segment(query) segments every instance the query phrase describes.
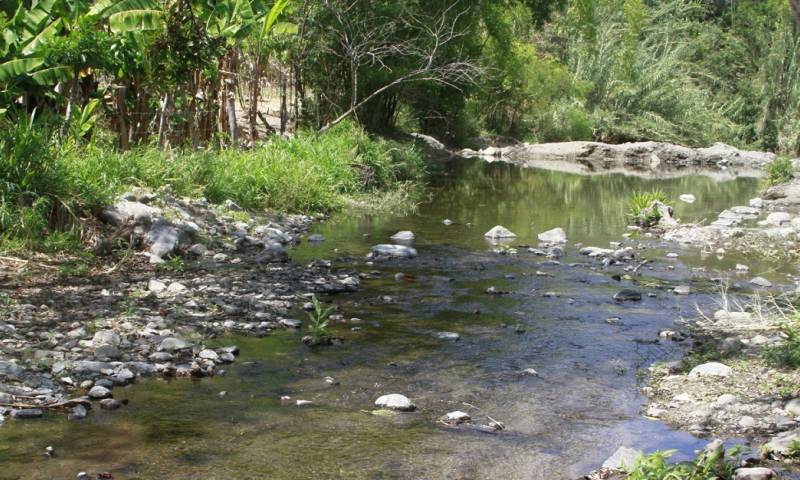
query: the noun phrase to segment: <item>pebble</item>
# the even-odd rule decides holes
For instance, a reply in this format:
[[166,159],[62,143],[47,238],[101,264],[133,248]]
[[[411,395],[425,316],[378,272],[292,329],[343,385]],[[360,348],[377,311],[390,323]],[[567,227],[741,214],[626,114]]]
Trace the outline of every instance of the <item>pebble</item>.
[[112,392],[107,388],[99,385],[95,385],[88,391],[88,396],[93,399],[103,399],[108,398],[112,396]]
[[416,407],[406,396],[399,394],[390,394],[379,397],[375,402],[376,406],[393,410],[402,411],[412,411],[416,409]]

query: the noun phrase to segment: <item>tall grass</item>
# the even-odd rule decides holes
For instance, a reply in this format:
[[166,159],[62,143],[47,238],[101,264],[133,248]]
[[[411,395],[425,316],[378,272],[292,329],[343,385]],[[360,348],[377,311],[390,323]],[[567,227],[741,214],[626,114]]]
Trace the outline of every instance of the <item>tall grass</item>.
[[[344,124],[320,136],[312,133],[301,134],[293,140],[278,138],[250,150],[161,150],[147,146],[121,152],[102,144],[72,141],[56,142],[46,128],[20,123],[0,134],[0,151],[3,155],[0,176],[0,247],[7,249],[23,247],[43,248],[63,231],[73,231],[79,217],[89,215],[90,211],[110,202],[118,195],[133,186],[157,189],[169,186],[172,193],[183,196],[204,197],[215,204],[230,199],[247,208],[265,208],[291,212],[330,212],[343,208],[351,197],[388,192],[424,177],[427,171],[422,153],[414,147],[371,137],[352,124]],[[54,213],[63,210],[72,221],[54,223]]]

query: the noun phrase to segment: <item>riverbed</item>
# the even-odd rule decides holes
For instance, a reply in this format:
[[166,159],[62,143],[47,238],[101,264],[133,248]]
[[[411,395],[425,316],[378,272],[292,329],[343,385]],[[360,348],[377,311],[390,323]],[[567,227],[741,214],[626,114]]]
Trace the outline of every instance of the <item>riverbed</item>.
[[[717,300],[717,292],[705,279],[730,270],[740,259],[701,256],[698,249],[679,250],[644,237],[626,240],[626,203],[632,192],[661,188],[673,202],[676,216],[686,223],[711,218],[728,206],[744,204],[759,191],[757,178],[725,179],[701,175],[654,179],[618,174],[587,176],[460,158],[443,169],[417,213],[409,215],[338,216],[315,228],[326,240],[316,244],[304,243],[291,253],[292,261],[304,264],[314,259],[333,260],[333,265],[362,273],[360,292],[321,297],[347,319],[331,328],[346,341],[341,345],[310,348],[299,342],[303,332],[281,331],[264,338],[234,336],[215,339],[218,346],[238,344],[242,356],[222,375],[200,380],[149,380],[114,392],[116,398],[128,398],[129,405],[113,412],[97,411],[81,422],[54,415],[35,421],[7,421],[0,429],[0,479],[73,479],[78,472],[111,472],[116,479],[155,478],[395,479],[444,478],[571,479],[596,467],[620,445],[646,450],[677,449],[675,459],[688,458],[707,442],[642,416],[641,372],[654,362],[680,358],[683,346],[674,341],[656,341],[661,330],[674,329],[676,321]],[[600,262],[579,255],[575,243],[608,248],[610,241],[636,246],[639,257],[649,259],[640,279],[618,279],[623,267],[603,268]],[[365,257],[371,245],[391,242],[388,237],[400,230],[413,230],[418,258],[369,263]],[[564,258],[552,259],[528,252],[527,246],[537,247],[537,234],[555,227],[563,227],[569,240]],[[475,422],[501,421],[506,429],[495,433],[442,425],[438,418],[455,409],[469,413]],[[418,412],[376,416],[373,401],[387,393],[401,393],[417,404]],[[499,223],[517,234],[514,254],[487,242],[482,234]],[[643,292],[642,302],[620,304],[611,297],[625,287]],[[675,295],[665,287],[691,283],[692,295]],[[439,340],[438,332],[458,332],[459,341]],[[678,202],[677,197],[690,192],[698,199],[692,204]],[[751,263],[752,272],[776,268]],[[54,457],[44,456],[47,445],[55,449]],[[505,295],[487,295],[489,286]],[[297,408],[296,399],[313,402]],[[299,307],[293,317],[306,319]],[[398,271],[408,276],[396,281]]]

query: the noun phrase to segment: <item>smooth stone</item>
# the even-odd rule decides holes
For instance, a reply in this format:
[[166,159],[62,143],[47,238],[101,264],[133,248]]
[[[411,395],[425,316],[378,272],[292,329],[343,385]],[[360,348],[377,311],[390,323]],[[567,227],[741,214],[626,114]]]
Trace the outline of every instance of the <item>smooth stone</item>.
[[22,419],[31,419],[38,418],[42,417],[44,413],[42,409],[31,408],[33,409],[27,409],[13,410],[11,415],[15,418]]
[[800,417],[800,398],[795,398],[785,403],[784,410],[791,415],[796,417]]
[[409,231],[400,231],[390,237],[392,240],[399,241],[412,241],[415,239],[415,235],[413,232]]
[[405,396],[400,394],[390,394],[379,397],[375,402],[376,406],[393,410],[404,411],[412,411],[416,409],[415,405]]
[[148,290],[155,293],[160,293],[166,290],[167,286],[165,283],[155,279],[151,279],[148,283]]
[[112,396],[112,392],[107,388],[99,385],[95,385],[88,391],[88,396],[93,399],[101,399],[108,398]]
[[490,239],[511,238],[515,238],[518,236],[506,228],[500,225],[497,225],[485,233],[485,237]]
[[792,445],[796,442],[800,442],[800,429],[796,429],[794,430],[781,433],[774,437],[764,445],[762,451],[767,452],[772,452],[784,455],[790,452]]
[[169,337],[164,339],[163,339],[158,348],[159,351],[169,352],[173,352],[190,348],[192,345],[191,343],[183,339],[176,337]]
[[458,333],[452,332],[438,332],[434,335],[440,340],[453,341],[457,341],[460,339],[460,335]]
[[200,358],[208,360],[216,361],[219,357],[217,353],[213,350],[209,349],[205,349],[201,351],[200,351],[198,355]]
[[307,240],[310,242],[315,243],[323,242],[325,241],[325,237],[323,235],[319,234],[314,234],[309,236]]
[[739,420],[738,424],[740,428],[748,429],[753,427],[757,424],[754,418],[750,416],[742,416]]
[[751,278],[750,283],[765,288],[769,288],[773,286],[772,282],[762,277],[756,277],[752,279]]
[[677,295],[689,295],[690,293],[690,286],[686,286],[684,285],[682,286],[678,286],[673,289],[673,293]]
[[752,468],[740,468],[735,471],[734,480],[766,480],[777,479],[778,477],[774,471],[765,467],[754,467]]
[[734,372],[730,367],[718,362],[709,362],[697,366],[692,369],[689,374],[689,378],[694,378],[711,376],[722,377],[728,377]]
[[758,197],[751,199],[748,203],[749,206],[755,208],[759,209],[763,208],[763,199],[762,199]]
[[683,201],[683,202],[691,204],[695,202],[696,201],[696,197],[692,194],[683,194],[679,196],[679,200]]
[[634,290],[628,289],[623,289],[615,294],[613,297],[614,300],[619,302],[632,301],[641,301],[642,297],[641,293]]
[[641,456],[643,456],[643,451],[622,446],[618,448],[610,457],[603,462],[602,467],[614,470],[627,471],[632,470]]
[[88,411],[85,406],[79,404],[74,407],[68,417],[69,420],[80,420],[86,418],[88,415]]
[[567,243],[567,238],[565,232],[562,228],[558,227],[539,234],[538,233],[538,238],[540,242],[547,243]]
[[417,250],[411,247],[401,245],[381,244],[380,245],[376,245],[371,248],[371,252],[373,256],[380,257],[409,258],[417,257]]
[[446,414],[443,420],[447,423],[455,425],[466,423],[471,421],[471,417],[467,413],[460,411],[454,411]]
[[282,326],[286,328],[296,329],[300,329],[302,325],[302,322],[298,320],[294,319],[280,319],[278,323]]
[[764,222],[769,225],[774,225],[779,226],[783,224],[783,223],[787,223],[791,221],[791,215],[785,212],[774,212],[769,214]]
[[108,345],[116,347],[120,345],[121,339],[118,333],[113,330],[100,330],[95,333],[92,339],[92,346],[97,347]]
[[446,226],[449,226],[453,224],[454,223],[453,221],[449,219],[444,219],[442,223]]

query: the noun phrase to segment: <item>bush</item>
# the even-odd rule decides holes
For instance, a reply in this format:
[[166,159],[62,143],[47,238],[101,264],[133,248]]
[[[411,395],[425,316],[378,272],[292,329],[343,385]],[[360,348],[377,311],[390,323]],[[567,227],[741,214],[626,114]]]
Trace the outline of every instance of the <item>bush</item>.
[[731,480],[734,476],[734,470],[738,464],[737,460],[743,451],[742,447],[737,446],[730,449],[727,453],[728,458],[725,458],[726,453],[723,448],[710,452],[702,452],[694,461],[670,464],[669,459],[675,451],[656,452],[650,455],[640,457],[636,464],[629,474],[628,480]]
[[788,182],[794,178],[794,169],[791,159],[784,157],[778,157],[766,165],[767,182],[771,186]]

